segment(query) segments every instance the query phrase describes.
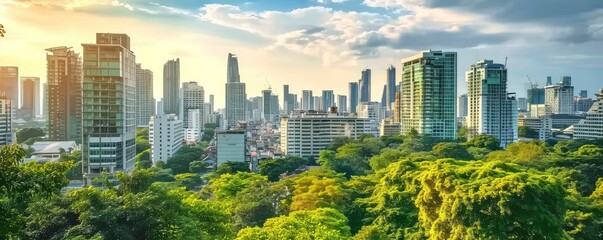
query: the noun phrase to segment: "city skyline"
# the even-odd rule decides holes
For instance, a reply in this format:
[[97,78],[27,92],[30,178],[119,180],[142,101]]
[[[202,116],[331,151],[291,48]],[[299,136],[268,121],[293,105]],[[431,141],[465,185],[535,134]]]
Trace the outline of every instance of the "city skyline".
[[[317,92],[326,89],[333,89],[335,94],[347,94],[347,82],[358,80],[358,72],[364,68],[373,68],[371,100],[376,101],[386,80],[384,69],[390,64],[400,68],[400,59],[410,56],[418,51],[431,48],[458,52],[458,65],[462,70],[478,59],[492,59],[500,63],[508,56],[509,74],[509,91],[525,97],[524,83],[528,74],[542,86],[547,76],[573,76],[575,89],[585,89],[598,82],[603,51],[598,45],[603,38],[603,20],[595,15],[603,3],[596,1],[582,1],[578,3],[556,2],[557,7],[544,13],[532,14],[528,11],[513,11],[519,8],[530,10],[539,7],[539,2],[519,3],[502,6],[494,4],[485,8],[501,8],[495,16],[489,17],[481,13],[477,4],[466,4],[462,6],[446,5],[437,2],[383,1],[302,1],[278,3],[262,1],[232,2],[228,5],[210,1],[201,3],[190,1],[144,3],[136,1],[5,1],[0,4],[0,20],[8,32],[0,42],[0,66],[18,66],[20,75],[41,77],[41,84],[46,82],[44,49],[54,46],[68,46],[81,53],[81,43],[92,42],[90,36],[97,32],[115,32],[129,34],[138,61],[154,72],[159,74],[166,59],[182,58],[182,82],[197,81],[210,93],[217,95],[216,106],[222,109],[225,72],[223,56],[229,52],[234,52],[241,57],[241,81],[247,83],[249,96],[260,95],[268,80],[275,92],[282,93],[282,84],[289,84],[291,93],[300,94],[302,89],[311,89]],[[155,78],[154,95],[157,100],[162,97],[162,87]],[[466,84],[459,80],[458,94],[466,92]],[[350,20],[357,20],[357,25],[343,24]],[[514,21],[509,21],[505,14],[514,15]],[[45,40],[32,41],[34,35]],[[341,35],[332,41],[327,40],[334,35]],[[428,42],[424,36],[433,36]],[[530,27],[525,27],[527,23],[535,23]],[[56,31],[62,34],[49,34]]]

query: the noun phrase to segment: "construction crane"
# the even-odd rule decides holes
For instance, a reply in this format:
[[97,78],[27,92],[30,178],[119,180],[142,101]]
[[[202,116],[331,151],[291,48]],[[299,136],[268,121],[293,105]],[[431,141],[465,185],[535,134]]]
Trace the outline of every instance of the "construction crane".
[[527,78],[530,83],[532,89],[533,88],[537,88],[538,86],[538,84],[537,83],[533,83],[531,80],[531,78],[529,74],[525,76],[527,77]]

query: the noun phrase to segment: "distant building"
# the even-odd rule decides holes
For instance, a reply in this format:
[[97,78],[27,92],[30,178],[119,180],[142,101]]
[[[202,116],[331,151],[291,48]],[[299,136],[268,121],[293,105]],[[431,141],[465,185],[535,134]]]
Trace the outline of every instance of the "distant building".
[[442,139],[456,139],[456,132],[457,126],[456,122],[457,62],[457,56],[456,52],[424,51],[414,56],[406,58],[402,60],[401,81],[401,112],[402,134],[406,134],[414,128],[418,133]]
[[178,117],[180,114],[180,94],[180,62],[178,57],[177,59],[168,61],[164,64],[163,73],[163,98],[164,114],[176,114]]
[[549,85],[545,87],[545,104],[547,108],[547,114],[573,114],[574,110],[573,100],[574,96],[574,88],[571,84],[571,77],[563,76],[560,83],[553,85]]
[[220,131],[216,132],[216,139],[217,161],[217,166],[227,162],[246,162],[247,149],[246,142],[246,132],[243,130],[231,130],[227,131]]
[[274,121],[275,118],[278,113],[278,100],[277,103],[274,102],[273,97],[277,97],[272,95],[272,89],[262,90],[262,119],[265,121],[270,122]]
[[387,80],[386,83],[386,92],[386,104],[387,110],[393,110],[393,102],[395,101],[396,85],[396,69],[393,65],[389,65],[389,66],[386,71]]
[[349,112],[347,106],[347,96],[343,95],[337,95],[337,102],[338,112],[341,113],[347,113]]
[[303,157],[318,157],[320,151],[328,147],[335,138],[342,137],[348,137],[355,139],[365,134],[375,134],[371,131],[370,120],[367,118],[363,118],[344,116],[339,116],[335,113],[311,111],[294,111],[290,116],[281,118],[281,149],[285,155],[293,155]]
[[225,95],[226,99],[225,112],[225,120],[227,123],[228,127],[234,126],[238,121],[246,121],[246,98],[247,100],[246,91],[246,87],[245,83],[241,83],[240,80],[238,58],[236,55],[229,53],[228,55],[227,72],[226,94]]
[[19,106],[19,99],[18,95],[19,91],[18,89],[19,83],[19,71],[18,67],[14,66],[0,66],[0,94],[4,93],[3,97],[9,97],[12,101],[12,107],[16,110]]
[[517,103],[515,97],[510,95],[507,91],[507,69],[505,65],[495,63],[491,60],[481,60],[471,66],[470,70],[466,72],[466,79],[468,88],[468,92],[467,96],[468,100],[468,138],[471,139],[481,135],[488,135],[497,139],[503,148],[512,143],[518,141],[517,118]]
[[603,138],[603,89],[596,94],[597,99],[586,114],[586,118],[580,121],[578,124],[574,125],[574,131],[573,131],[575,139],[591,139],[591,140]]
[[28,160],[34,160],[40,162],[58,161],[60,157],[64,154],[71,154],[73,150],[79,150],[79,147],[75,141],[37,141],[30,146],[34,150],[31,154],[31,158]]
[[155,102],[153,96],[153,72],[148,69],[142,69],[141,64],[137,64],[136,69],[136,125],[139,127],[147,127],[151,117],[155,114]]
[[401,98],[401,92],[397,91],[395,97],[394,104],[394,108],[392,120],[395,123],[400,123],[401,121],[401,105],[402,107]]
[[11,145],[14,139],[13,140],[12,118],[13,118],[12,113],[12,98],[4,96],[0,92],[0,146]]
[[458,97],[458,113],[457,117],[461,118],[462,117],[466,117],[468,114],[468,99],[467,94],[463,94]]
[[[186,125],[187,126],[183,126],[184,130],[184,138],[187,144],[193,144],[199,141],[201,137],[202,131],[201,123],[205,122],[201,119],[204,115],[200,114],[201,110],[199,109],[188,109],[187,112],[187,120]],[[184,121],[183,124],[184,125]]]
[[322,96],[321,103],[322,101],[322,106],[320,110],[324,111],[328,111],[329,108],[335,106],[335,97],[333,91],[334,90],[323,90],[322,92]]
[[590,108],[594,102],[593,99],[589,98],[578,97],[574,97],[574,112],[587,112]]
[[359,88],[359,103],[366,102],[370,102],[371,100],[371,69],[363,69],[361,73],[361,79],[360,79],[358,84]]
[[579,97],[582,98],[588,98],[588,91],[586,90],[580,90]]
[[179,120],[175,114],[159,114],[152,117],[149,126],[149,143],[151,146],[151,159],[154,164],[160,161],[166,163],[168,159],[172,157],[182,146],[184,139],[183,122]]
[[302,103],[301,110],[306,110],[306,111],[310,110],[314,110],[314,98],[313,94],[311,90],[303,90],[302,93]]
[[400,135],[401,127],[400,123],[399,122],[397,123],[390,120],[385,119],[383,119],[380,125],[379,136],[393,136]]
[[[197,82],[186,82],[182,84],[180,96],[181,96],[181,102],[179,105],[183,108],[181,109],[182,115],[181,121],[182,120],[185,128],[191,128],[198,129],[202,132],[204,125],[204,101],[205,93],[203,87],[199,86]],[[198,116],[190,116],[189,114],[191,109],[195,109],[199,111],[194,111],[194,114],[198,114]],[[195,117],[195,121],[189,121],[190,117]],[[196,125],[189,125],[193,123]]]
[[551,113],[548,113],[547,108],[545,104],[530,104],[530,117],[534,118],[538,118],[546,115]]
[[371,127],[370,132],[377,138],[379,131],[379,125],[384,117],[384,113],[382,105],[378,102],[361,102],[357,108],[357,114],[359,118],[366,118],[370,120],[370,125]]
[[525,112],[529,110],[528,108],[528,104],[527,99],[528,98],[520,97],[518,99],[517,97],[518,107],[518,111],[523,112]]
[[21,109],[23,113],[26,113],[26,116],[34,118],[40,114],[40,77],[21,77]]
[[[356,113],[356,109],[358,104],[359,99],[358,94],[359,94],[358,83],[354,82],[350,82],[349,85],[349,95],[348,93],[349,98],[349,102],[348,106],[350,114],[351,113]],[[307,109],[303,109],[301,110],[305,110]]]
[[323,103],[322,105],[322,100],[321,96],[315,96],[312,98],[314,98],[313,102],[314,104],[312,108],[313,110],[320,111],[321,108],[322,110]]

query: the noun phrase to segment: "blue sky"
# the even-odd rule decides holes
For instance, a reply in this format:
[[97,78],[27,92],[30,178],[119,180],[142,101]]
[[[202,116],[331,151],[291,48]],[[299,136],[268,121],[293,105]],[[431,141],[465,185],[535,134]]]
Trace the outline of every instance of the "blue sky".
[[229,52],[239,55],[242,81],[248,84],[248,97],[257,96],[269,85],[280,94],[283,84],[289,84],[293,93],[308,89],[318,92],[323,89],[334,89],[336,94],[347,94],[347,82],[359,80],[361,70],[367,67],[373,69],[372,100],[379,100],[387,66],[391,64],[399,68],[400,60],[425,49],[458,51],[458,93],[466,92],[464,72],[479,59],[491,59],[502,63],[508,56],[509,90],[523,97],[528,74],[541,85],[549,75],[557,80],[564,75],[572,76],[576,90],[587,89],[591,95],[603,85],[603,1],[599,0],[519,0],[497,1],[469,0],[273,0],[244,1],[234,0],[156,0],[151,2],[136,0],[0,0],[0,21],[7,29],[7,36],[0,40],[0,65],[20,65],[22,75],[39,76],[45,79],[45,48],[65,45],[81,51],[81,43],[93,42],[95,32],[117,32],[129,34],[138,62],[155,72],[155,94],[158,99],[162,95],[161,80],[162,65],[169,59],[180,58],[182,81],[198,81],[205,89],[206,95],[215,94],[217,105],[223,104],[224,85],[226,77],[226,57]]

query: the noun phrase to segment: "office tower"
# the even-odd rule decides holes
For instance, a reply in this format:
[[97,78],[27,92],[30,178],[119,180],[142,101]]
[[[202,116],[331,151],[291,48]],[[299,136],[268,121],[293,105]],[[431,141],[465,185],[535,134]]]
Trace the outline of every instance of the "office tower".
[[320,152],[329,146],[334,139],[341,137],[347,137],[356,139],[365,134],[371,134],[369,120],[368,118],[361,118],[349,116],[338,116],[337,113],[327,112],[318,112],[294,111],[291,115],[281,118],[281,137],[280,139],[281,149],[285,155],[305,157],[318,157]]
[[378,137],[379,131],[379,125],[384,117],[383,110],[382,112],[383,106],[378,102],[361,102],[358,106],[357,114],[359,118],[366,118],[370,120],[370,132],[373,136]]
[[293,110],[290,107],[290,100],[289,85],[285,84],[284,86],[283,84],[283,110],[285,114],[289,114],[288,113]]
[[387,110],[393,110],[392,107],[393,107],[393,103],[395,100],[395,95],[397,86],[396,85],[396,68],[392,65],[391,65],[387,68],[386,72],[387,78],[386,86],[387,90],[386,97],[386,103]]
[[361,73],[361,78],[359,81],[359,103],[366,102],[370,102],[371,100],[371,69],[363,69]]
[[[205,123],[203,124],[214,123],[215,123],[215,120],[213,118],[213,113],[211,110],[211,104],[209,103],[204,103],[203,112],[202,116],[204,116],[203,122]],[[203,126],[204,128],[206,127],[204,126]]]
[[226,115],[225,117],[229,128],[239,121],[245,121],[246,107],[246,88],[245,83],[241,83],[240,80],[238,61],[237,56],[230,53],[228,53],[227,68],[226,99],[226,107],[225,105]]
[[457,117],[466,117],[468,114],[468,98],[467,94],[463,94],[458,97],[458,107],[457,109],[458,113]]
[[574,107],[573,104],[574,92],[574,88],[571,84],[571,77],[565,76],[561,78],[560,83],[553,85],[547,85],[545,88],[545,102],[547,114],[573,114]]
[[47,123],[48,121],[48,83],[43,83],[42,92],[42,115],[46,120]]
[[547,76],[547,79],[545,87],[548,86],[552,85],[552,77],[551,76]]
[[314,104],[312,109],[316,111],[321,111],[322,109],[322,98],[319,96],[315,96],[312,98],[314,98],[313,102]]
[[533,85],[532,88],[529,89],[527,93],[527,97],[528,105],[532,105],[543,104],[545,103],[545,90],[544,88],[540,88],[536,85]]
[[517,104],[515,98],[510,95],[507,91],[507,69],[505,65],[495,63],[491,60],[480,60],[475,64],[471,65],[470,70],[466,72],[466,79],[468,87],[468,92],[467,96],[468,100],[468,139],[474,138],[480,135],[489,135],[499,140],[500,144],[503,148],[517,140]]
[[587,90],[580,90],[579,97],[582,98],[588,98],[588,94]]
[[194,117],[199,120],[196,125],[190,125],[189,118],[192,116],[189,116],[189,110],[194,109],[200,110],[194,113],[199,114],[203,114],[204,100],[204,90],[202,86],[199,86],[197,82],[186,82],[182,84],[181,95],[182,102],[181,102],[183,117],[182,116],[183,127],[187,129],[189,128],[198,129],[202,130],[204,125],[203,121],[205,117],[200,115]]
[[148,69],[142,69],[141,64],[136,64],[136,69],[136,125],[140,127],[148,127],[151,116],[155,114],[155,105],[153,95],[153,72]]
[[273,115],[273,120],[278,114],[279,116],[280,111],[279,98],[278,96],[273,94],[273,95],[270,96],[271,102],[271,112]]
[[594,102],[593,99],[590,98],[574,97],[574,112],[578,113],[579,112],[586,112],[590,109]]
[[347,96],[345,95],[337,95],[338,103],[337,101],[338,112],[341,113],[348,113],[347,104]]
[[335,99],[334,95],[333,90],[323,90],[322,93],[321,104],[322,102],[321,110],[324,111],[328,111],[330,107],[334,107],[335,105]]
[[21,111],[29,117],[35,117],[40,114],[40,77],[21,77]]
[[8,66],[0,66],[0,93],[3,92],[5,97],[12,99],[11,107],[15,110],[20,106],[19,103],[18,91],[19,79],[18,77],[19,75],[18,67]]
[[0,146],[10,145],[13,143],[12,122],[12,98],[8,97],[4,94],[0,92]]
[[263,111],[262,116],[263,120],[269,122],[273,121],[274,116],[276,112],[273,112],[274,108],[272,105],[273,101],[272,100],[272,89],[262,90],[262,101]]
[[586,114],[586,118],[582,120],[577,124],[575,126],[573,133],[574,139],[585,139],[594,140],[603,138],[603,89],[600,89],[596,95],[597,99]]
[[385,108],[387,107],[387,85],[384,85],[383,88],[382,95],[380,103],[381,106]]
[[96,44],[82,44],[83,48],[83,141],[82,146],[84,185],[92,184],[93,179],[99,177],[102,172],[111,173],[122,171],[130,172],[135,166],[134,157],[136,153],[135,143],[136,125],[135,109],[136,97],[136,69],[135,56],[129,46],[129,36],[125,34],[103,33],[96,33]]
[[169,60],[164,64],[163,73],[163,105],[165,114],[173,114],[180,115],[179,111],[180,109],[179,102],[180,104],[180,98],[179,94],[180,90],[180,65],[179,58],[173,60]]
[[524,112],[528,111],[528,107],[527,98],[526,98],[521,97],[517,99],[518,103],[518,110],[522,112]]
[[216,136],[217,166],[227,162],[246,162],[247,149],[246,142],[246,132],[243,130],[230,130],[226,131],[217,131]]
[[402,134],[406,134],[413,129],[419,133],[443,139],[456,139],[456,80],[456,67],[457,63],[456,52],[430,51],[424,51],[414,56],[406,58],[402,60],[401,99],[402,104],[401,109]]
[[[47,110],[46,115],[48,119],[48,140],[55,141],[75,141],[82,144],[82,106],[83,102],[82,97],[82,60],[79,53],[74,52],[71,47],[55,47],[46,49],[47,53],[46,57],[47,61]],[[99,56],[92,54],[90,64],[99,64],[93,60]],[[96,90],[96,95],[100,94],[100,85],[96,84]],[[94,95],[95,91],[89,91],[86,93]],[[95,117],[89,115],[87,119],[91,120]],[[89,83],[93,77],[88,77]],[[88,109],[90,114],[94,114]],[[86,86],[91,86],[90,83]],[[106,91],[101,92],[106,94]]]
[[358,83],[354,82],[350,82],[349,85],[349,112],[352,113],[356,113],[356,109],[358,104],[358,95],[359,91],[358,87]]
[[397,91],[395,95],[394,106],[394,111],[392,121],[393,123],[397,123],[400,124],[401,122],[401,108],[402,104],[401,99],[401,92]]
[[313,94],[311,90],[303,90],[302,93],[302,105],[301,110],[309,111],[310,110],[314,110],[314,99]]
[[210,106],[209,111],[211,113],[213,113],[215,110],[214,99],[214,95],[212,94],[210,94],[209,97],[209,105],[210,103],[209,108]]
[[182,147],[182,143],[184,139],[183,122],[177,118],[176,114],[157,114],[150,119],[149,126],[149,142],[151,150],[151,159],[154,165],[158,162],[166,163],[169,158],[171,157]]

